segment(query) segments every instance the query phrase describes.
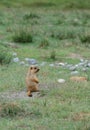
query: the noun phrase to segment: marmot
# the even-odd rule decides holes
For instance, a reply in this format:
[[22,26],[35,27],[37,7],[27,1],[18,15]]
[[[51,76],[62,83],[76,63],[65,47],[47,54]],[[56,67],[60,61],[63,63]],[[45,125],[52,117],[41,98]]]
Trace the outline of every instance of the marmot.
[[27,91],[27,95],[31,97],[32,96],[32,92],[38,92],[39,91],[38,86],[39,82],[36,74],[37,74],[37,73],[40,69],[39,70],[38,66],[32,65],[31,67],[30,65],[26,78]]

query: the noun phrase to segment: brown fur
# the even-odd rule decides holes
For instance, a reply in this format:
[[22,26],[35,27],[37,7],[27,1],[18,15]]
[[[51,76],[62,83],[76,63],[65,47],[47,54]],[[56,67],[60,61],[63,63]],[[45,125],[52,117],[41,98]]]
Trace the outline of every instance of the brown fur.
[[27,92],[27,93],[28,96],[32,96],[32,92],[36,92],[39,91],[38,86],[39,81],[37,77],[37,73],[39,70],[40,69],[36,66],[33,65],[29,68],[26,78]]

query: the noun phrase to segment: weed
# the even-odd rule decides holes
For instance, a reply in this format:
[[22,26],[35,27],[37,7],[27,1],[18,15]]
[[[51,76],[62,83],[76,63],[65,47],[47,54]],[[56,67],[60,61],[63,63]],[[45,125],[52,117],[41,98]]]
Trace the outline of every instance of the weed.
[[0,64],[9,64],[11,62],[12,56],[9,48],[4,46],[5,45],[0,45]]
[[56,54],[55,50],[52,50],[50,55],[50,59],[55,60],[56,58]]
[[63,30],[58,31],[60,32],[55,32],[57,33],[50,35],[53,37],[57,38],[61,40],[66,39],[72,39],[76,37],[74,33],[74,30],[70,29],[67,30],[63,29]]
[[43,90],[41,90],[39,96],[39,97],[43,97],[47,95],[48,92]]
[[41,110],[37,108],[33,108],[30,113],[29,113],[31,118],[41,118],[42,117],[42,113]]
[[81,42],[84,43],[90,43],[90,34],[88,33],[86,33],[80,36],[80,38]]
[[24,15],[23,18],[25,20],[27,20],[35,18],[39,18],[40,17],[36,14],[32,13],[28,13]]
[[7,117],[5,116],[9,117],[12,117],[18,115],[19,115],[25,111],[18,105],[14,103],[6,103],[1,105],[0,116],[3,117]]
[[82,2],[82,0],[77,0],[79,1],[74,1],[66,2],[65,6],[64,7],[64,8],[73,9],[75,8],[80,9],[84,9],[86,6],[86,8],[90,8],[88,4],[90,2],[88,1]]
[[49,2],[35,2],[31,4],[33,7],[51,7],[57,5],[55,3]]
[[49,42],[48,39],[43,39],[40,44],[39,47],[42,48],[47,48],[49,46]]
[[19,27],[19,28],[15,30],[14,35],[12,37],[13,41],[17,43],[31,43],[33,41],[33,37],[31,33],[27,27]]

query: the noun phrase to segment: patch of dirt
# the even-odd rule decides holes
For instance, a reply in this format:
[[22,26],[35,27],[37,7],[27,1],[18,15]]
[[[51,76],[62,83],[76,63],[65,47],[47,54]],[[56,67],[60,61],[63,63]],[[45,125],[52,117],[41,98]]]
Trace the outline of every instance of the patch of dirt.
[[74,114],[73,119],[75,121],[77,121],[85,119],[86,117],[90,117],[90,113],[88,112],[89,113],[83,112],[78,113]]
[[23,99],[28,99],[36,97],[39,95],[39,92],[35,92],[31,94],[34,95],[32,97],[28,97],[26,92],[25,91],[21,91],[19,92],[4,92],[0,93],[0,99],[12,100]]
[[70,80],[80,82],[87,81],[87,78],[85,77],[76,76],[72,76],[71,78],[70,76]]
[[[43,97],[47,95],[50,88],[53,87],[60,87],[60,83],[59,85],[58,82],[56,83],[47,83],[49,84],[46,83],[40,84],[39,89],[41,90],[38,92],[34,92],[32,93],[32,97],[28,97],[27,94],[26,90],[20,91],[14,91],[0,92],[0,100],[5,100],[12,101],[20,99],[30,99],[39,97]],[[43,89],[44,87],[44,91]]]
[[83,57],[79,54],[74,53],[70,53],[69,56],[70,58],[75,59],[82,59]]

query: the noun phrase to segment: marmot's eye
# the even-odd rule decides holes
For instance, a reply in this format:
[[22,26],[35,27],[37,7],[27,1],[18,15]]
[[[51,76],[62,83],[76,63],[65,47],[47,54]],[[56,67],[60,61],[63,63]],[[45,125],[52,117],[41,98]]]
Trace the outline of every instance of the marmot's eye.
[[38,69],[36,67],[33,69]]
[[33,69],[31,66],[31,71]]

